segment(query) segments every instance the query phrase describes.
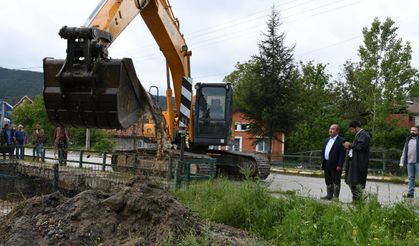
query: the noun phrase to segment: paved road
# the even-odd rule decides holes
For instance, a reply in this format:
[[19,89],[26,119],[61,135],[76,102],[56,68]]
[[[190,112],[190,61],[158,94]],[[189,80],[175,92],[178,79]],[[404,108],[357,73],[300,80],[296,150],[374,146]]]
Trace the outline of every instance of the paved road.
[[[279,190],[285,191],[290,190],[295,190],[299,195],[312,197],[315,198],[319,198],[326,194],[326,186],[323,178],[300,176],[278,174],[272,173],[266,180],[269,184],[269,188],[274,191]],[[383,204],[389,204],[400,201],[404,199],[402,196],[403,192],[407,191],[407,184],[395,184],[391,183],[367,181],[366,190],[367,191],[378,195],[378,200]],[[340,201],[348,203],[352,201],[352,196],[349,188],[342,179],[341,193],[340,196]],[[416,193],[418,195],[418,188]]]

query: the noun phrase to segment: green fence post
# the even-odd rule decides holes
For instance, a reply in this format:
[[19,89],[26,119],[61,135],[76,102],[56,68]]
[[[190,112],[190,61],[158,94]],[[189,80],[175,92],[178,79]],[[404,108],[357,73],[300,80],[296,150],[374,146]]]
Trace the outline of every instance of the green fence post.
[[58,191],[59,187],[59,166],[57,163],[53,165],[53,189],[54,191]]
[[173,169],[172,165],[173,165],[171,156],[169,156],[168,163],[168,169],[167,182],[170,183],[172,176],[172,169]]
[[382,165],[383,165],[382,169],[382,173],[384,173],[386,169],[386,151],[383,151],[382,154]]
[[62,153],[63,149],[62,148],[58,148],[58,156],[59,164],[62,164],[63,162],[63,155],[62,157],[63,153],[62,155],[63,151]]
[[80,152],[79,161],[79,168],[82,168],[83,166],[83,152],[85,151],[81,150]]
[[310,168],[312,165],[312,156],[313,152],[311,151],[310,150],[309,160],[309,164]]
[[191,163],[190,161],[186,161],[185,163],[184,161],[185,171],[185,175],[186,177],[185,188],[188,188],[190,181],[190,175]]
[[106,162],[107,154],[105,151],[103,154],[102,169],[102,171],[105,171],[106,169]]
[[181,169],[180,171],[181,166],[182,166],[180,162],[181,162],[180,160],[178,161],[176,161],[175,172],[174,182],[175,190],[179,189],[180,183],[180,177]]
[[138,172],[138,161],[137,154],[135,154],[133,158],[133,170],[134,174],[137,174]]

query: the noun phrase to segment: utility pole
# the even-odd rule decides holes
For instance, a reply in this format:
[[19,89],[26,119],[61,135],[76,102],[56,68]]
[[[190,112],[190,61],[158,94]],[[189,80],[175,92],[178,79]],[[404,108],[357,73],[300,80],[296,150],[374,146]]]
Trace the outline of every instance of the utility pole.
[[86,135],[85,148],[86,150],[90,150],[91,146],[90,145],[90,137],[91,133],[89,128],[86,128]]

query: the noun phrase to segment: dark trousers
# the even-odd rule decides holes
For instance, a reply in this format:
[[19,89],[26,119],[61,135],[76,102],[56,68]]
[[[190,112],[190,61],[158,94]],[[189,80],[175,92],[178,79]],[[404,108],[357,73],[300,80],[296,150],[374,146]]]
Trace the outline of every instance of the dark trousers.
[[324,173],[325,181],[326,185],[339,185],[340,187],[341,181],[342,171],[338,171],[334,168],[325,168]]
[[60,141],[57,147],[58,147],[58,153],[59,163],[62,164],[66,164],[67,158],[67,144],[61,141]]
[[365,187],[362,187],[364,186],[359,184],[357,185],[352,184],[348,186],[350,187],[352,193],[352,197],[354,202],[357,201],[361,200],[362,196],[362,192]]
[[338,171],[337,172],[336,167],[328,167],[326,164],[324,171],[325,182],[327,186],[327,196],[320,198],[330,200],[334,197],[335,199],[339,199],[340,189],[342,171]]
[[14,146],[12,145],[4,145],[0,147],[3,154],[3,159],[6,159],[6,153],[8,153],[9,157],[9,159],[12,159]]
[[16,158],[19,159],[24,159],[24,146],[22,145],[17,145],[16,148]]

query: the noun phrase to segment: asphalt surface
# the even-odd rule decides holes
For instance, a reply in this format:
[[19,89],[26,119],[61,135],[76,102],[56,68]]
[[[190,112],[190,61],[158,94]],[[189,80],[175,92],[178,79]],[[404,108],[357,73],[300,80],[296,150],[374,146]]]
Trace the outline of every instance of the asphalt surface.
[[[273,191],[286,191],[293,190],[299,195],[315,198],[319,198],[326,195],[326,187],[324,178],[301,176],[272,173],[266,180],[269,185],[269,189]],[[390,204],[402,201],[403,199],[402,194],[407,191],[407,184],[398,184],[383,182],[367,181],[365,191],[370,193],[377,194],[379,202],[382,204]],[[347,184],[342,180],[339,200],[344,203],[348,203],[352,202],[352,194]],[[418,188],[416,188],[416,202],[418,199]]]

